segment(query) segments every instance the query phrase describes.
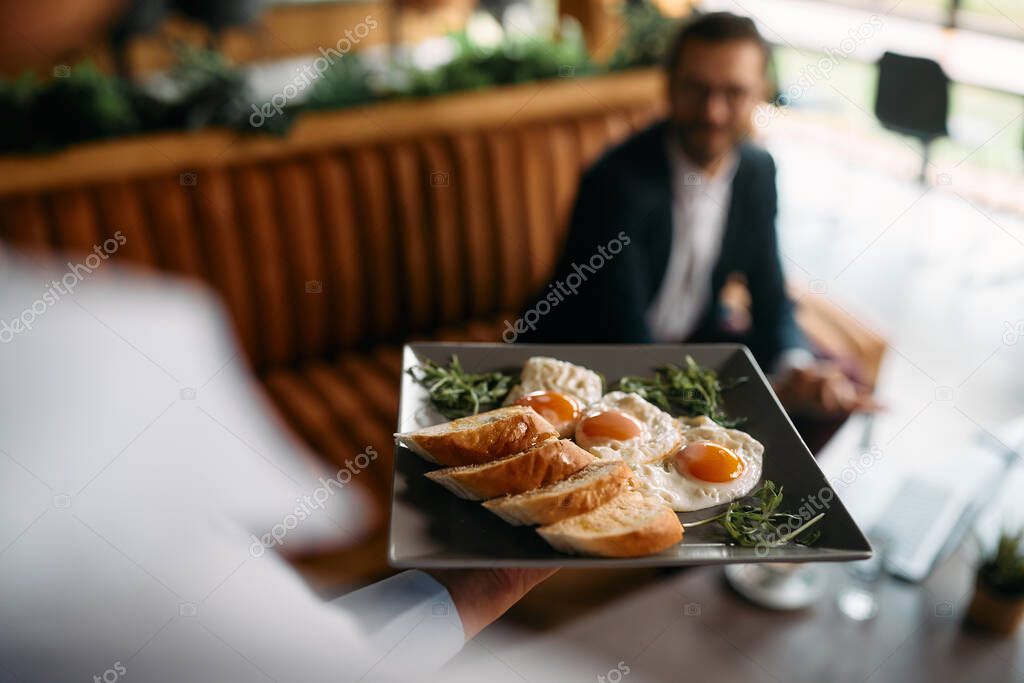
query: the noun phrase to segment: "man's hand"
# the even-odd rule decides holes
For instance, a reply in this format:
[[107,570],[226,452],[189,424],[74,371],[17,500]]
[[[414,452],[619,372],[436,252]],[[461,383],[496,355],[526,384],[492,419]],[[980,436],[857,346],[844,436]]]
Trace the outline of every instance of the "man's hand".
[[788,411],[795,415],[817,418],[836,418],[846,416],[856,411],[873,412],[880,407],[872,398],[869,392],[849,379],[837,364],[829,362],[819,361],[805,367],[793,367],[775,382],[776,393]]
[[530,569],[508,568],[485,570],[438,570],[427,572],[448,589],[461,619],[466,640],[471,639],[481,630],[499,617],[534,587],[555,573],[558,569]]

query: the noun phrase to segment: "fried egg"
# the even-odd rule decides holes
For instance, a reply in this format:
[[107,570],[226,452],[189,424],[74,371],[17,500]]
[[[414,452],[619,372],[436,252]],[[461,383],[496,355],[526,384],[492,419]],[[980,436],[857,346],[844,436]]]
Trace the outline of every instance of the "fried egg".
[[644,489],[658,497],[677,511],[699,510],[738,499],[750,493],[761,479],[764,446],[742,430],[724,428],[705,415],[697,418],[684,418],[679,420],[683,438],[679,448],[657,461],[633,465],[634,473]]
[[505,401],[506,405],[517,404],[532,408],[553,425],[563,438],[574,435],[576,425],[584,409],[592,403],[600,399],[603,388],[603,380],[599,374],[583,367],[549,357],[530,357],[522,368],[519,384],[513,387]]
[[682,437],[678,422],[668,414],[636,394],[617,391],[608,393],[586,410],[576,427],[575,438],[577,444],[601,459],[620,459],[632,465],[638,463],[659,462],[677,451]]

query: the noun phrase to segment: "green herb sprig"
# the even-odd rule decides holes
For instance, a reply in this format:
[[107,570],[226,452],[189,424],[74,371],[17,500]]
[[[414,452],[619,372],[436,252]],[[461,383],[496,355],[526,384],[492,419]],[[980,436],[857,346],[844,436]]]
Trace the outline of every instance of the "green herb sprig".
[[619,388],[623,391],[636,393],[665,411],[677,416],[692,416],[706,415],[723,426],[734,427],[744,423],[744,418],[730,418],[725,411],[722,393],[746,381],[746,377],[724,380],[720,379],[715,371],[698,364],[691,356],[686,355],[684,367],[673,364],[656,367],[654,377],[626,376],[619,381]]
[[438,364],[428,360],[419,365],[408,370],[413,379],[427,390],[432,404],[448,419],[456,419],[499,407],[509,392],[516,379],[515,375],[499,371],[473,374],[464,371],[457,356],[453,355],[447,367]]
[[801,545],[809,545],[816,541],[819,535],[817,530],[809,533],[810,528],[826,516],[823,512],[807,520],[799,515],[779,511],[783,498],[783,488],[766,479],[761,488],[751,496],[753,504],[743,504],[738,501],[731,503],[723,513],[700,521],[684,524],[684,528],[690,528],[718,521],[729,536],[741,546],[772,548],[792,542]]

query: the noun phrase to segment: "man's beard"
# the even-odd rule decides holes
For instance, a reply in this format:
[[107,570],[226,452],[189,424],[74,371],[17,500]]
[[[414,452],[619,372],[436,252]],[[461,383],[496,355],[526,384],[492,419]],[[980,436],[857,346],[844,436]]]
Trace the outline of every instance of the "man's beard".
[[[702,124],[674,124],[675,135],[685,155],[694,163],[700,166],[708,166],[727,155],[744,139],[749,136],[749,131],[724,128],[716,128]],[[729,137],[728,141],[720,145],[711,145],[708,139],[708,133],[722,133]]]

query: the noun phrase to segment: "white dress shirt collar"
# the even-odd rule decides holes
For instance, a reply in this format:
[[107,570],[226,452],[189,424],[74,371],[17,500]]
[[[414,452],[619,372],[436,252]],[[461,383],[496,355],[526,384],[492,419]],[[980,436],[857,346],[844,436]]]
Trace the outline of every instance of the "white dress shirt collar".
[[674,199],[680,195],[683,188],[703,188],[711,192],[729,192],[738,167],[738,155],[733,151],[728,152],[715,173],[710,175],[687,156],[677,138],[670,133],[667,141],[673,184],[673,195]]

